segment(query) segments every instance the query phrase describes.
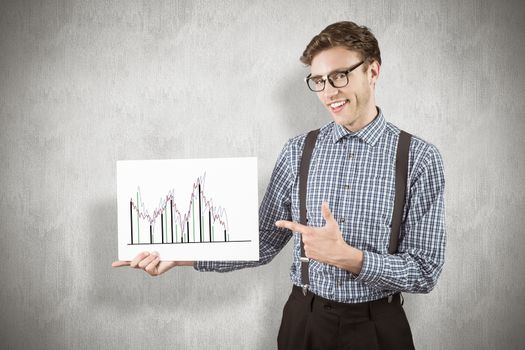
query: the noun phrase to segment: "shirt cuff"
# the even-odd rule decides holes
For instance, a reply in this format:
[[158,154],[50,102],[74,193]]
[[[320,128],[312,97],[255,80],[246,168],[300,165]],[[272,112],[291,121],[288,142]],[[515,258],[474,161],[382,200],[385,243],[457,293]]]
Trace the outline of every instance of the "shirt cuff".
[[367,251],[363,251],[363,261],[362,268],[359,274],[355,279],[356,280],[361,281],[368,284],[372,284],[377,281],[381,278],[381,274],[383,270],[384,264],[383,256],[379,254]]

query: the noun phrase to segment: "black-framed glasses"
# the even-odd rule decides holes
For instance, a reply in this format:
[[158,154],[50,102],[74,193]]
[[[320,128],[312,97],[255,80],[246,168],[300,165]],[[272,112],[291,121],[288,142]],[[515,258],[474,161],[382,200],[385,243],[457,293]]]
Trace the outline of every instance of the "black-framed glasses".
[[327,75],[321,76],[314,76],[312,77],[310,73],[305,79],[305,81],[310,90],[314,92],[322,92],[325,88],[325,84],[327,80],[335,88],[341,88],[347,86],[349,82],[348,74],[363,64],[367,60],[363,60],[358,63],[345,70],[333,72]]

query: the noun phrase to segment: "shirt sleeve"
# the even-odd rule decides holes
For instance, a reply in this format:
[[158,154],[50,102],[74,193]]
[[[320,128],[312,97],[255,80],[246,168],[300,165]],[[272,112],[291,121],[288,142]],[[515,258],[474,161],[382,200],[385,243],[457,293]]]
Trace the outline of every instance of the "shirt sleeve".
[[388,254],[380,254],[364,250],[362,270],[355,279],[362,281],[372,287],[383,290],[391,290],[414,293],[428,293],[433,289],[441,272],[444,261],[446,238],[444,212],[444,194],[445,184],[443,163],[441,155],[434,145],[429,144],[427,151],[415,173],[416,178],[410,188],[407,213],[404,225],[402,224],[398,252],[392,255]]
[[294,180],[291,169],[290,160],[291,140],[283,148],[279,156],[272,173],[271,180],[259,209],[259,261],[198,261],[194,263],[194,268],[199,271],[206,271],[227,272],[239,269],[258,266],[269,263],[281,250],[293,235],[289,230],[275,227],[276,220],[291,220],[291,192]]

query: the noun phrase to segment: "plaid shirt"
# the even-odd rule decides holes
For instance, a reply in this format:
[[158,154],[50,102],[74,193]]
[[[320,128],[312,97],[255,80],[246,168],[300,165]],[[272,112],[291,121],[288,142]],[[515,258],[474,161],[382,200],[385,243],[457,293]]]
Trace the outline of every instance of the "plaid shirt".
[[[321,128],[312,156],[308,181],[307,203],[308,225],[318,227],[325,225],[321,212],[322,201],[327,200],[346,242],[364,252],[362,271],[357,275],[337,267],[311,260],[309,265],[310,289],[313,293],[332,300],[349,303],[366,302],[384,297],[398,291],[414,293],[427,293],[434,287],[441,272],[444,261],[446,237],[444,215],[444,170],[441,155],[435,146],[413,135],[409,150],[409,173],[398,250],[396,254],[388,255],[388,249],[395,192],[395,165],[399,128],[386,121],[380,109],[379,113],[373,121],[357,132],[352,132],[332,122]],[[288,140],[278,158],[268,187],[259,210],[260,248],[260,260],[252,262],[196,262],[194,266],[196,270],[225,272],[241,268],[258,266],[270,262],[293,236],[293,260],[290,276],[295,285],[301,286],[300,258],[300,235],[274,226],[276,220],[288,220],[299,221],[299,167],[306,133]]]

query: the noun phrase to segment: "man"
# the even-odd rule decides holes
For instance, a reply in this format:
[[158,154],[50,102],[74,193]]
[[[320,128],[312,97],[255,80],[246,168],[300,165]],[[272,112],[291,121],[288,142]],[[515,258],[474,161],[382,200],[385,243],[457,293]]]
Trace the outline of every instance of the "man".
[[[115,262],[114,266],[128,265],[145,270],[152,275],[158,275],[177,265],[193,265],[197,270],[222,272],[269,263],[293,235],[294,238],[294,261],[291,268],[292,292],[284,308],[278,339],[278,349],[414,349],[411,331],[403,309],[400,292],[427,293],[433,289],[442,270],[445,246],[444,203],[444,174],[441,156],[435,146],[413,135],[408,146],[408,179],[400,213],[402,224],[395,253],[389,253],[395,194],[396,160],[400,130],[387,121],[375,103],[375,86],[380,74],[381,58],[377,40],[367,28],[351,22],[338,22],[329,26],[311,40],[300,60],[311,68],[307,82],[334,119],[319,130],[309,165],[306,198],[306,225],[300,224],[300,164],[305,146],[306,133],[293,138],[286,143],[278,159],[260,209],[260,260],[255,262],[162,262],[157,254],[142,253],[131,262]],[[301,239],[305,257],[301,258]]]

